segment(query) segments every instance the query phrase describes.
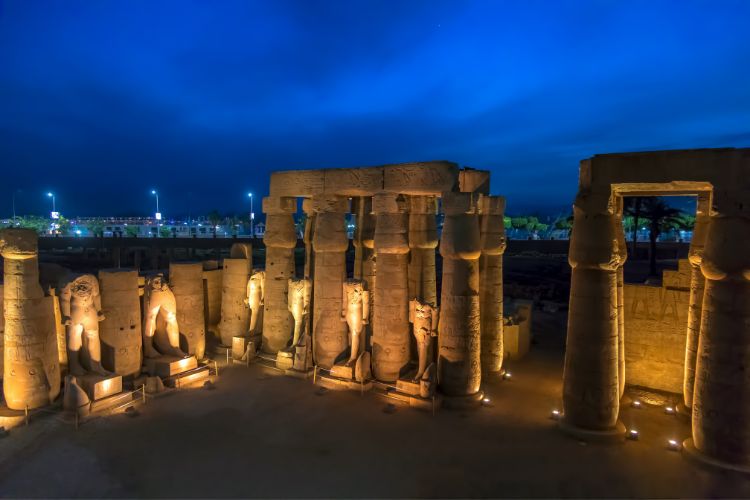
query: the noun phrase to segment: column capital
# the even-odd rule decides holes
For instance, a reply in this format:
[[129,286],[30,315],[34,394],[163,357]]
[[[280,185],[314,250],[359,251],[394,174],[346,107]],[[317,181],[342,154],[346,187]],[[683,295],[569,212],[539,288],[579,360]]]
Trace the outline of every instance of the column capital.
[[15,259],[24,259],[36,257],[38,253],[38,236],[35,230],[20,228],[7,228],[0,231],[0,253],[4,258]]
[[420,215],[435,215],[437,212],[437,196],[425,195],[423,196],[409,196],[409,213]]
[[492,195],[482,195],[479,199],[479,213],[482,215],[495,215],[500,216],[504,215],[506,203],[505,197]]
[[405,195],[393,193],[387,193],[381,192],[373,195],[372,200],[372,209],[375,214],[402,214],[407,213],[408,207],[408,202]]
[[443,213],[447,216],[468,215],[477,214],[477,202],[479,197],[476,193],[462,192],[445,192],[442,196],[442,207]]
[[262,200],[262,211],[267,214],[292,214],[296,212],[297,206],[295,197],[264,197]]
[[339,213],[346,213],[350,212],[350,203],[349,199],[350,198],[332,195],[314,195],[311,199],[312,211],[316,213],[324,213],[328,212]]

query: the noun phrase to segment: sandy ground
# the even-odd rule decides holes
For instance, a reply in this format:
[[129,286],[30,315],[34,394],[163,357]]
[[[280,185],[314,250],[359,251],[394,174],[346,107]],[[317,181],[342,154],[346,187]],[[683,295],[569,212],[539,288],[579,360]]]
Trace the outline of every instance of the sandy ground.
[[[279,376],[258,366],[247,368],[239,365],[223,371],[213,390],[200,388],[175,391],[138,408],[136,416],[121,414],[91,420],[77,431],[70,425],[48,418],[14,430],[0,441],[0,494],[4,497],[599,497],[750,497],[750,480],[740,475],[703,469],[665,447],[666,439],[689,437],[689,425],[655,407],[640,409],[624,408],[620,416],[626,425],[640,430],[641,440],[608,445],[579,442],[560,433],[548,415],[559,404],[562,366],[561,336],[539,337],[530,356],[510,366],[513,381],[487,380],[483,383],[491,404],[471,412],[441,410],[435,415],[401,406],[391,413],[384,411],[388,403],[375,395],[317,390],[310,382]],[[559,319],[539,316],[540,326],[559,326]]]

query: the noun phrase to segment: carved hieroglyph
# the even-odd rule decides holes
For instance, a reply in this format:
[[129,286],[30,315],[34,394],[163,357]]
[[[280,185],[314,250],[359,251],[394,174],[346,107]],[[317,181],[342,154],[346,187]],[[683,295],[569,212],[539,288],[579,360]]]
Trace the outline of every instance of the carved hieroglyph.
[[266,246],[265,289],[264,293],[266,298],[263,310],[263,339],[261,347],[264,352],[273,354],[286,347],[290,341],[291,320],[287,307],[287,293],[288,279],[294,277],[295,268],[294,263],[294,249],[297,243],[297,237],[293,215],[296,211],[296,199],[289,197],[268,197],[263,199],[263,210],[266,215],[266,231],[263,238]]
[[315,226],[313,234],[314,270],[313,305],[313,354],[316,363],[323,368],[330,369],[340,356],[344,354],[348,346],[347,324],[339,320],[342,297],[342,286],[346,275],[345,254],[348,244],[344,220],[344,215],[349,209],[347,198],[331,197],[315,197],[312,202],[315,213]]
[[228,258],[223,260],[221,318],[219,328],[221,345],[231,346],[233,336],[246,336],[249,325],[249,310],[245,304],[247,284],[252,267],[252,260],[245,258]]
[[402,368],[408,364],[410,341],[408,306],[408,253],[409,255],[407,201],[405,196],[386,193],[377,193],[373,198],[373,211],[376,215],[376,224],[374,240],[378,268],[374,292],[374,319],[372,341],[372,370],[375,378],[383,382],[393,382],[398,379]]
[[262,309],[264,305],[265,293],[264,294],[265,284],[265,272],[256,268],[252,273],[247,285],[246,305],[250,310],[250,316],[248,334],[252,337],[260,336],[262,323],[259,319],[262,318]]
[[409,319],[413,326],[413,333],[416,339],[418,355],[418,368],[413,380],[415,382],[420,381],[430,363],[432,363],[432,339],[437,336],[439,309],[433,305],[416,299],[410,301],[409,308]]
[[443,207],[445,218],[440,247],[443,265],[441,296],[441,315],[438,338],[438,386],[446,396],[472,396],[479,392],[481,380],[480,345],[479,261],[481,250],[476,194],[450,192],[443,195]]
[[66,329],[66,340],[68,359],[68,371],[75,376],[83,376],[88,371],[101,375],[109,375],[102,365],[102,353],[99,323],[105,318],[102,312],[101,299],[98,280],[94,275],[86,274],[69,278],[62,288],[60,296],[60,304],[63,323]]
[[438,240],[436,223],[437,201],[436,196],[412,196],[408,199],[410,204],[409,213],[409,245],[410,249],[408,273],[409,281],[409,297],[419,299],[428,304],[437,304],[436,273],[435,263]]
[[34,230],[13,228],[0,230],[0,253],[4,260],[4,301],[5,321],[4,338],[3,389],[6,405],[13,410],[31,409],[46,406],[59,395],[61,383],[54,315],[53,297],[45,297],[39,283],[38,260],[38,236]]
[[365,288],[364,283],[360,280],[347,280],[343,285],[341,319],[346,322],[349,332],[350,356],[347,365],[353,366],[364,349],[364,334],[365,326],[369,320],[369,293]]
[[146,358],[157,358],[163,355],[168,355],[180,357],[187,356],[180,348],[180,335],[176,312],[176,300],[172,291],[162,275],[158,274],[147,279],[145,286],[143,300],[144,319],[143,332],[143,353]]
[[204,295],[203,286],[203,267],[200,262],[194,263],[170,263],[169,278],[173,293],[175,297],[177,321],[180,331],[180,348],[188,354],[193,355],[199,360],[204,358],[206,344]]
[[502,369],[504,352],[503,343],[503,255],[506,245],[504,225],[504,218],[505,198],[498,196],[482,196],[480,200],[480,243],[481,247],[480,266],[480,303],[481,325],[481,356],[482,368],[484,372],[498,372]]
[[105,318],[100,325],[100,332],[102,347],[102,361],[104,368],[122,376],[137,376],[140,372],[142,361],[142,333],[141,306],[138,285],[138,274],[136,270],[114,269],[99,270],[99,278],[102,310]]

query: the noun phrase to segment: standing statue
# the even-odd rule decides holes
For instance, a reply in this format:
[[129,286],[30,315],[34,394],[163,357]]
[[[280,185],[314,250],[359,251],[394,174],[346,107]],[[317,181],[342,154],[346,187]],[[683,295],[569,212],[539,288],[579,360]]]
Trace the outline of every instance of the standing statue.
[[89,273],[75,277],[64,284],[60,296],[60,305],[63,323],[66,330],[66,340],[69,371],[73,376],[82,376],[88,371],[104,376],[113,375],[102,367],[101,344],[99,328],[99,322],[105,319],[102,313],[100,291],[97,278]]
[[258,335],[257,328],[263,325],[258,323],[260,312],[264,304],[265,280],[265,271],[255,269],[247,282],[247,295],[244,303],[250,308],[251,314],[248,332],[250,336]]
[[429,355],[433,337],[436,337],[438,325],[439,309],[431,304],[423,302],[417,299],[412,299],[409,304],[409,320],[413,325],[413,333],[416,339],[418,350],[418,369],[413,381],[418,382],[422,377],[429,364]]
[[294,327],[291,350],[298,346],[306,333],[306,329],[311,295],[312,284],[309,278],[297,279],[291,277],[288,281],[288,310],[294,320]]
[[176,301],[173,293],[161,273],[147,279],[143,297],[144,305],[143,348],[144,356],[148,358],[159,358],[162,354],[180,357],[188,356],[179,348],[179,329],[176,318]]
[[369,292],[364,289],[364,282],[360,280],[347,280],[343,284],[342,306],[341,319],[347,323],[349,330],[349,343],[351,347],[351,353],[347,365],[352,366],[356,363],[357,359],[364,350],[364,338],[363,333],[369,319]]

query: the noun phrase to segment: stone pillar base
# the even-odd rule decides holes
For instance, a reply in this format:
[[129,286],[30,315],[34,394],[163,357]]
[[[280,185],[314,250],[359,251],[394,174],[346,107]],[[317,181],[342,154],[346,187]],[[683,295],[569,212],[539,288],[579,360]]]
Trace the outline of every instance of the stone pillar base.
[[675,412],[678,418],[685,422],[691,422],[692,418],[692,409],[685,406],[683,402],[679,402],[675,408],[676,412]]
[[735,464],[719,460],[708,456],[700,451],[694,446],[692,438],[688,438],[683,443],[684,456],[691,460],[703,465],[707,465],[714,468],[718,468],[726,470],[730,470],[746,474],[750,474],[750,465]]
[[440,397],[442,401],[442,407],[453,410],[460,410],[480,408],[484,395],[483,391],[481,390],[471,395],[465,396],[450,396],[440,393]]
[[622,441],[625,437],[626,429],[623,423],[618,420],[614,428],[605,430],[593,430],[583,428],[567,423],[564,418],[558,424],[561,431],[579,440],[590,442],[611,443]]

